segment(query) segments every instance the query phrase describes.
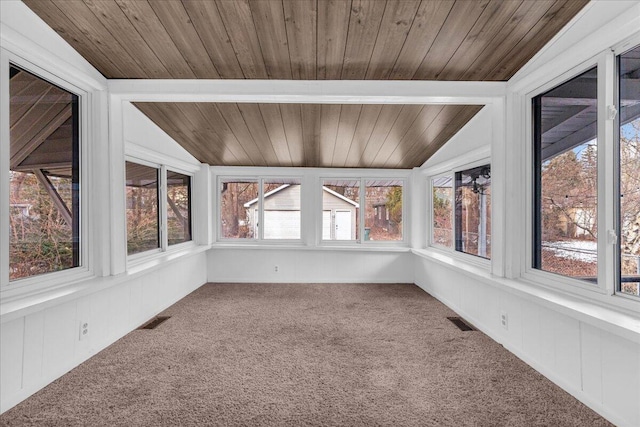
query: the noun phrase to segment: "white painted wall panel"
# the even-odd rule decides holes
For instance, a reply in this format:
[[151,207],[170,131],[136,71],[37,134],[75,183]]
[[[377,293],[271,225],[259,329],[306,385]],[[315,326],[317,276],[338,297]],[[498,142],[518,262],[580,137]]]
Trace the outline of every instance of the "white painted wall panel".
[[0,331],[0,395],[5,396],[14,394],[22,387],[23,347],[24,325],[24,319],[20,318],[10,322],[2,323]]
[[25,317],[24,346],[22,387],[27,388],[32,387],[38,384],[42,375],[43,360],[44,320],[44,312],[38,312]]
[[[311,250],[279,249],[271,247],[263,249],[212,248],[208,253],[208,282],[254,282],[267,283],[290,282],[294,283],[317,282],[327,283],[338,282],[367,282],[388,283],[413,282],[413,255],[407,252],[348,251],[342,250]],[[279,271],[275,272],[276,264]]]
[[[125,280],[113,278],[114,284],[99,291],[2,323],[0,334],[1,367],[0,378],[0,413],[5,411],[37,391],[183,297],[206,282],[207,254],[200,252],[166,262],[161,267]],[[88,320],[90,329],[89,338],[79,341],[80,320]],[[103,286],[103,281],[87,286]]]
[[[553,309],[530,297],[525,298],[515,294],[497,281],[491,285],[486,277],[474,279],[472,275],[453,266],[446,266],[436,261],[415,256],[415,283],[437,298],[554,382],[617,425],[622,426],[640,426],[640,337],[632,341],[579,320],[568,313],[566,308]],[[508,330],[503,329],[499,322],[501,310],[507,311],[509,320]]]

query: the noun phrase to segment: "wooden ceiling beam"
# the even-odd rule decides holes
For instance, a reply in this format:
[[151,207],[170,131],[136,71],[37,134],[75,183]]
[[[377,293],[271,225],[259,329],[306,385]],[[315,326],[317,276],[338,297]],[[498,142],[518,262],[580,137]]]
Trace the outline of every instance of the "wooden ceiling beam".
[[506,82],[460,81],[363,81],[281,80],[205,80],[201,79],[145,80],[118,79],[108,81],[110,94],[125,101],[136,102],[217,102],[256,103],[307,103],[330,104],[441,104],[464,105],[485,105],[506,95]]

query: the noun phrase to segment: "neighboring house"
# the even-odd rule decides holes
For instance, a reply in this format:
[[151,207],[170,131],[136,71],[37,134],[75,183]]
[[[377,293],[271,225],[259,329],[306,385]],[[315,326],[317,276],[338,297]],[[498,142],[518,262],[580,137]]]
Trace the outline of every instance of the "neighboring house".
[[[285,184],[263,195],[265,202],[264,211],[264,239],[299,239],[301,226],[300,203],[300,184]],[[356,240],[356,209],[360,206],[355,202],[323,186],[323,209],[322,240]],[[258,214],[258,197],[244,204],[247,211],[247,219],[254,232],[254,236],[257,236],[259,224],[257,220]]]

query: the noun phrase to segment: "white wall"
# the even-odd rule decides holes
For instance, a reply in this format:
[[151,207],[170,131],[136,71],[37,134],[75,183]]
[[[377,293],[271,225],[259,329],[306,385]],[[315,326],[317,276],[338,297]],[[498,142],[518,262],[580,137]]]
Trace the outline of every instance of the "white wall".
[[[612,330],[607,324],[567,308],[564,304],[551,303],[515,290],[504,280],[493,280],[486,275],[470,273],[454,266],[449,266],[433,259],[415,255],[415,283],[455,311],[485,333],[574,396],[618,426],[640,426],[640,334],[626,333],[622,330]],[[508,315],[508,329],[501,327],[500,316],[503,311]]]
[[[207,223],[210,207],[208,167],[204,168],[150,121],[124,103],[117,111],[124,113],[114,121],[108,122],[107,82],[96,70],[21,2],[1,0],[0,5],[0,32],[3,49],[81,88],[91,100],[88,107],[90,124],[88,133],[84,135],[91,155],[88,161],[90,218],[92,227],[86,242],[94,255],[87,272],[52,286],[50,275],[37,277],[39,282],[25,292],[10,284],[0,290],[0,412],[5,411],[37,391],[205,283],[207,267],[207,237],[210,233],[208,226],[199,226],[204,236],[204,246],[193,245],[159,255],[127,269],[124,233],[124,151],[161,158],[169,158],[179,166],[184,166],[196,171],[195,185],[205,192],[194,207],[200,223]],[[89,323],[89,336],[80,341],[80,322]],[[110,265],[114,258],[118,258],[121,269],[115,271]],[[123,137],[108,138],[117,133]],[[124,137],[129,141],[125,151]]]
[[[61,295],[57,298],[40,304],[31,304],[27,307],[3,314],[0,329],[0,412],[4,412],[95,354],[202,285],[206,280],[206,256],[204,251],[163,263],[162,267],[132,275],[91,280],[81,285],[71,297]],[[89,338],[79,341],[80,322],[89,322]]]
[[[489,115],[479,120],[474,119],[451,140],[451,144],[431,159],[419,170],[414,171],[415,178],[449,169],[473,152],[487,134],[492,140],[499,131],[507,131],[505,150],[496,150],[496,145],[491,141],[492,166],[501,166],[501,173],[494,176],[494,181],[503,180],[507,184],[505,201],[493,203],[494,212],[501,212],[505,220],[492,225],[505,227],[504,273],[499,269],[478,266],[469,259],[454,253],[414,246],[414,282],[430,293],[561,387],[611,421],[620,426],[640,426],[640,307],[638,303],[620,298],[613,305],[611,297],[594,292],[590,294],[550,288],[520,279],[526,260],[520,255],[527,243],[524,231],[523,159],[528,146],[524,130],[527,125],[523,107],[524,95],[637,32],[640,27],[640,2],[591,2],[582,14],[584,21],[575,21],[546,49],[509,82],[507,107],[502,130],[496,127],[498,122]],[[502,312],[508,315],[508,327],[503,329],[500,321]],[[429,212],[422,212],[423,218],[430,218]]]
[[[266,248],[213,248],[208,253],[208,282],[271,283],[285,282],[290,283],[370,283],[413,283],[413,255],[407,251],[367,251],[330,249],[279,249],[273,246]],[[278,273],[274,270],[278,265]]]

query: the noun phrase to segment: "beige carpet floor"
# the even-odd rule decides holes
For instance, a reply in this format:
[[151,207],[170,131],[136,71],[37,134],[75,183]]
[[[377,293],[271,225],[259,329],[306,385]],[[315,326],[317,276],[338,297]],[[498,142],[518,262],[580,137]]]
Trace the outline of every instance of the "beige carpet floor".
[[600,426],[610,424],[479,331],[462,332],[445,318],[456,314],[414,285],[342,284],[207,284],[162,313],[173,317],[153,330],[136,330],[0,417],[0,425],[89,426],[192,426],[199,425],[246,426]]

